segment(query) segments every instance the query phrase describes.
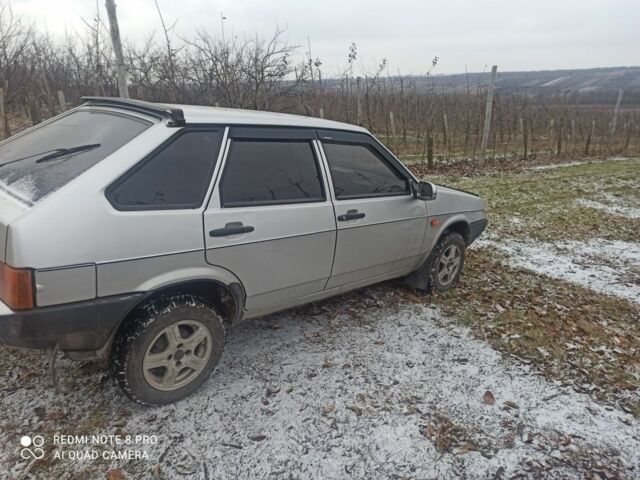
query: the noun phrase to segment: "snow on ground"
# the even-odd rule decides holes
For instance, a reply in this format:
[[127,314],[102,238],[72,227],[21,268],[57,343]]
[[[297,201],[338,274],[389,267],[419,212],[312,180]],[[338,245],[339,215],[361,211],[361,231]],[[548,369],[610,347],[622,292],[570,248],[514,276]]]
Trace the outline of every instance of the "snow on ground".
[[640,243],[596,239],[584,242],[574,241],[542,242],[526,242],[509,239],[496,240],[487,238],[477,241],[477,248],[494,248],[507,255],[509,264],[541,274],[578,284],[596,291],[620,297],[640,304]]
[[640,219],[640,208],[629,205],[621,204],[620,199],[610,194],[603,194],[607,203],[602,203],[597,201],[586,199],[577,199],[576,203],[580,206],[604,211],[610,214],[618,215],[633,219]]
[[615,156],[600,160],[593,159],[588,161],[575,161],[553,164],[540,165],[529,168],[529,170],[536,171],[552,170],[555,169],[576,166],[591,163],[600,163],[614,161],[627,161],[634,157],[627,157]]
[[570,162],[556,164],[552,164],[535,166],[530,168],[530,170],[537,171],[541,171],[568,167],[586,164],[589,162],[581,161],[574,161]]
[[[149,449],[152,459],[138,465],[138,475],[132,475],[132,464],[114,462],[112,466],[128,470],[129,478],[148,478],[148,472],[158,462],[161,478],[307,478],[328,479],[351,478],[510,478],[519,474],[537,477],[582,478],[599,469],[614,477],[633,477],[640,474],[640,422],[614,408],[598,405],[587,396],[556,385],[536,375],[533,369],[506,359],[428,306],[401,301],[398,305],[378,300],[393,293],[383,287],[325,302],[320,312],[300,310],[247,322],[231,330],[220,368],[198,393],[177,404],[160,408],[139,407],[122,398],[110,381],[101,381],[102,373],[80,374],[75,363],[62,360],[60,372],[68,393],[56,396],[45,376],[25,388],[0,390],[2,406],[22,431],[38,428],[32,411],[39,406],[65,411],[69,428],[59,427],[60,433],[67,433],[73,420],[99,403],[104,404],[104,417],[114,424],[123,405],[132,412],[119,426],[129,434],[159,434],[159,443]],[[4,431],[0,435],[5,454],[0,449],[0,471],[19,473],[25,464],[15,464],[16,454],[8,451],[22,432]],[[70,474],[88,463],[54,463],[55,471]],[[493,393],[494,405],[483,402],[487,389]],[[74,434],[113,433],[114,425],[102,432],[88,431]],[[7,376],[21,375],[21,362]]]

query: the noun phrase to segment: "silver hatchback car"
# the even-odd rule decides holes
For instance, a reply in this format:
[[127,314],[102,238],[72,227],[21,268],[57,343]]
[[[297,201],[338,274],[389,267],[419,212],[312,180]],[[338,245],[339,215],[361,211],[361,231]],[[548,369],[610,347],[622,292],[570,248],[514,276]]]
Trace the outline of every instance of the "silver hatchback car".
[[91,97],[81,106],[0,143],[0,343],[48,350],[51,361],[58,350],[75,359],[109,358],[116,381],[129,397],[146,404],[163,404],[175,401],[196,390],[214,370],[223,352],[227,324],[308,303],[388,279],[406,277],[411,286],[442,291],[456,285],[463,268],[465,249],[486,227],[485,204],[476,195],[419,181],[382,145],[362,127],[319,119],[272,113],[192,106],[164,105],[131,100]]

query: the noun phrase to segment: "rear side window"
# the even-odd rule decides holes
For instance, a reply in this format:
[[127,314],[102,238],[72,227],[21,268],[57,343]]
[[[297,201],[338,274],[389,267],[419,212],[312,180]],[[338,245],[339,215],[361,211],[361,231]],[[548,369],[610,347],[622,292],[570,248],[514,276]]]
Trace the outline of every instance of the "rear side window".
[[0,147],[0,187],[28,204],[34,204],[47,195],[55,191],[108,156],[147,129],[152,123],[126,115],[96,110],[82,110],[72,112],[56,120],[8,141]]
[[374,196],[399,195],[408,193],[408,186],[406,178],[393,168],[381,155],[368,145],[343,143],[323,142],[323,146],[330,169],[335,193],[337,199],[360,198]]
[[307,141],[248,140],[233,140],[220,186],[222,207],[230,207],[323,201],[324,195],[320,173],[311,143]]
[[179,134],[134,168],[108,189],[107,196],[115,207],[124,210],[175,209],[198,208],[202,203],[206,194],[217,158],[222,137],[222,130],[188,130]]

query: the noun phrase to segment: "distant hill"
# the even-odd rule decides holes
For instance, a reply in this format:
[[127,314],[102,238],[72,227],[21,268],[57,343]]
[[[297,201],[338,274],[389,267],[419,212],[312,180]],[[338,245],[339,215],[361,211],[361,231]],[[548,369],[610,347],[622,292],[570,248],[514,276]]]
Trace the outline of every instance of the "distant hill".
[[[499,66],[496,81],[496,91],[506,93],[518,92],[540,100],[561,96],[569,98],[578,103],[587,104],[609,104],[616,101],[619,89],[624,90],[623,106],[636,108],[640,103],[640,66],[624,67],[510,72],[501,72]],[[436,75],[415,75],[403,77],[405,88],[427,91],[431,89],[437,93],[466,93],[468,87],[471,93],[485,90],[490,81],[490,71],[479,73]],[[338,79],[325,79],[324,84],[329,88],[340,88],[342,82]],[[387,85],[391,82],[397,89],[400,85],[400,77],[384,78]]]
[[[640,93],[640,66],[636,67],[623,67],[601,68],[566,70],[530,71],[520,72],[500,72],[499,67],[496,82],[496,88],[506,91],[525,90],[542,93],[557,93],[561,92],[594,93],[617,92],[620,88],[629,93]],[[481,73],[476,73],[448,75],[434,75],[429,80],[440,88],[460,90],[466,90],[468,81],[471,88],[484,87],[490,82],[490,71]],[[420,85],[427,86],[427,78],[413,77]]]

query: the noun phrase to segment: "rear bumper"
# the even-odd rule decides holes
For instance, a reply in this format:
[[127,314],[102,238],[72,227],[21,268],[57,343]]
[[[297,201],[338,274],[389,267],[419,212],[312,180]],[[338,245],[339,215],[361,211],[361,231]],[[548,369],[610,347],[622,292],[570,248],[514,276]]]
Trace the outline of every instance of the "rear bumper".
[[486,228],[487,224],[487,219],[483,219],[478,221],[472,222],[470,223],[469,242],[468,244],[471,245],[483,232]]
[[0,301],[0,345],[4,345],[40,349],[44,349],[58,345],[61,351],[96,351],[104,347],[115,329],[124,318],[145,294],[136,294],[120,295],[49,307],[36,308],[22,311],[13,311]]

